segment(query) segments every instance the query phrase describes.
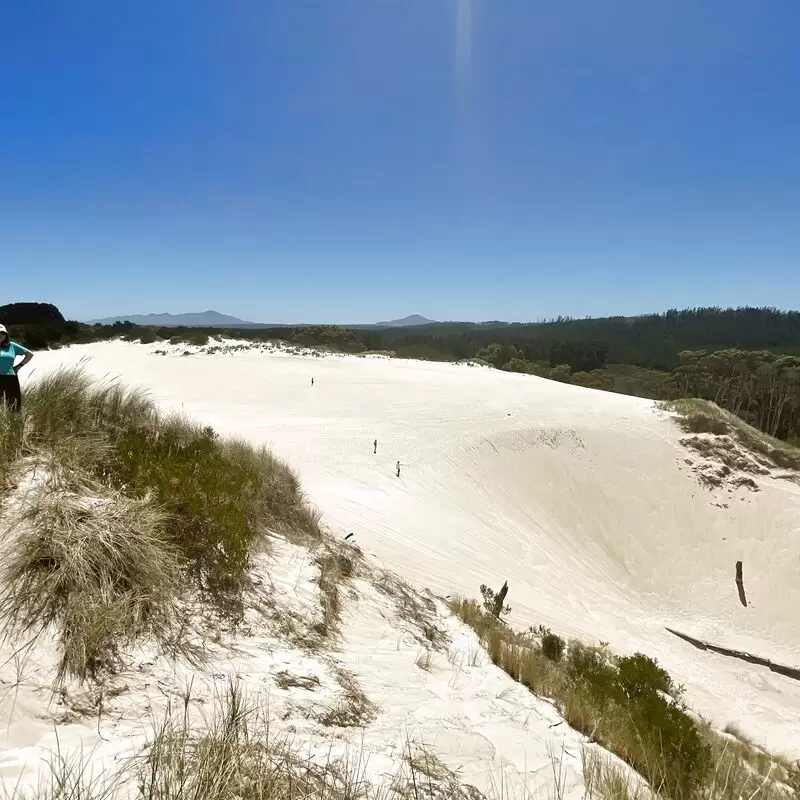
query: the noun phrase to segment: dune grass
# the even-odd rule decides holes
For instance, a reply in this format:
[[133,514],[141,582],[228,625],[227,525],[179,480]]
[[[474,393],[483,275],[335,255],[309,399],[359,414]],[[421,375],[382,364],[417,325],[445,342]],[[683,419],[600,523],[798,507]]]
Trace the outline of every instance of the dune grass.
[[761,455],[777,466],[788,469],[800,470],[800,449],[791,443],[780,440],[765,433],[750,425],[739,417],[710,401],[701,399],[679,399],[661,404],[663,408],[673,411],[678,414],[678,423],[685,431],[693,433],[709,433],[717,435],[730,435],[752,452]]
[[0,617],[6,625],[5,635],[39,637],[52,625],[56,626],[59,657],[58,680],[70,674],[80,679],[95,677],[104,669],[111,670],[119,663],[119,648],[149,635],[165,649],[181,647],[181,613],[176,601],[181,592],[181,557],[164,537],[165,516],[158,509],[143,501],[132,500],[87,481],[83,494],[64,490],[46,479],[29,490],[22,499],[4,549],[3,582],[0,588]]
[[320,599],[322,615],[319,631],[323,636],[330,636],[339,630],[342,614],[343,602],[341,592],[341,587],[344,582],[353,576],[355,567],[354,557],[339,547],[325,546],[316,561],[320,571],[318,582],[320,591]]
[[[406,737],[402,750],[402,760],[391,773],[369,774],[370,755],[362,743],[348,750],[333,738],[327,746],[321,741],[317,753],[275,730],[269,715],[267,699],[245,691],[234,676],[214,699],[210,712],[200,713],[190,691],[170,703],[165,712],[153,721],[152,731],[142,749],[128,757],[118,755],[113,766],[93,764],[93,753],[53,754],[44,777],[32,792],[13,786],[6,788],[5,800],[249,800],[510,800],[537,796],[525,789],[523,795],[509,792],[500,780],[498,788],[485,795],[462,781],[459,771],[449,768],[429,744]],[[589,800],[637,800],[637,796],[611,795],[600,791],[609,784],[605,772],[592,782]],[[556,769],[547,796],[555,798],[564,796]]]
[[[54,371],[27,388],[22,414],[0,413],[3,465],[8,554],[0,568],[0,618],[9,637],[39,636],[49,625],[57,625],[61,660],[59,676],[83,679],[112,668],[120,647],[144,635],[165,646],[174,641],[177,601],[187,590],[201,593],[216,611],[234,619],[241,614],[243,593],[248,589],[253,556],[267,545],[267,530],[308,543],[320,542],[319,515],[305,504],[296,474],[267,450],[238,441],[220,440],[213,430],[178,417],[161,415],[147,395],[112,382],[94,382],[81,367]],[[12,496],[8,493],[19,480],[26,484]]]
[[[542,629],[520,634],[496,619],[475,601],[456,597],[449,605],[452,611],[476,631],[492,662],[537,695],[554,699],[568,724],[622,759],[644,778],[658,795],[676,800],[733,800],[740,797],[774,800],[791,796],[787,792],[796,769],[774,758],[759,759],[726,742],[708,726],[699,725],[681,701],[681,691],[656,661],[640,653],[625,657],[615,657],[603,647],[592,647],[573,641],[566,647],[555,647],[552,632]],[[595,766],[593,781],[608,784],[602,790],[596,787],[600,797],[628,798],[617,774]]]

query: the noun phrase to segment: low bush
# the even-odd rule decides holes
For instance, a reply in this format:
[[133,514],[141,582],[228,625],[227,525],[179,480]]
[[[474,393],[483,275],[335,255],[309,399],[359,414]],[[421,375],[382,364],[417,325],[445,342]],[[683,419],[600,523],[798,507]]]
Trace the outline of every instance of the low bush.
[[543,654],[550,660],[556,662],[560,662],[563,656],[565,648],[565,641],[560,637],[548,630],[542,637],[541,646]]

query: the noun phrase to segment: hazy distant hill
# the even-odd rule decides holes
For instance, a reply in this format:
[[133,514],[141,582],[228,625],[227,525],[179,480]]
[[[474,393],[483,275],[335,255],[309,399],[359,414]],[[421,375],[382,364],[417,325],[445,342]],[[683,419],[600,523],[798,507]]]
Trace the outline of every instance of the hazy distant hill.
[[121,315],[102,319],[90,320],[91,324],[103,324],[108,325],[120,321],[129,321],[137,325],[152,327],[176,327],[180,326],[193,327],[254,327],[258,324],[210,310],[201,312],[177,314],[161,313]]
[[405,327],[425,325],[436,323],[434,321],[417,314],[415,314],[397,320],[380,322],[376,323],[376,327]]
[[[212,327],[229,328],[269,328],[304,327],[311,323],[280,324],[251,322],[210,310],[202,312],[175,314],[133,314],[90,320],[88,324],[101,324],[108,325],[118,322],[128,321],[140,326],[153,327],[176,327],[180,326],[208,328]],[[412,315],[398,320],[346,326],[358,329],[407,327],[431,324],[435,322],[420,315]]]

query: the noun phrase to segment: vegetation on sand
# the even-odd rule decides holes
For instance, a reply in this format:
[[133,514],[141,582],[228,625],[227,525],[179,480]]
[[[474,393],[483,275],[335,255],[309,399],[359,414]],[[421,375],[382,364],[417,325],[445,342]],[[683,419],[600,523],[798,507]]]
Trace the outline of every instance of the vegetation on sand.
[[6,496],[7,553],[0,577],[0,620],[7,636],[36,638],[51,625],[57,626],[61,677],[96,677],[99,671],[113,669],[120,646],[149,635],[165,650],[190,652],[180,640],[181,602],[188,590],[202,595],[219,612],[234,619],[240,613],[242,594],[248,588],[253,556],[267,545],[266,531],[279,531],[314,544],[321,540],[317,515],[305,505],[296,475],[269,452],[240,442],[222,440],[209,428],[160,414],[147,396],[114,383],[96,384],[80,368],[53,372],[29,387],[21,416],[0,408],[0,429],[10,432],[2,441],[6,475],[4,490],[22,484],[12,497]]
[[[754,798],[790,798],[787,787],[800,773],[800,769],[766,756],[766,764],[734,752],[710,727],[698,722],[682,702],[680,687],[676,687],[667,672],[654,660],[642,653],[617,658],[604,647],[593,647],[574,641],[568,643],[544,627],[520,633],[500,622],[482,603],[457,597],[450,602],[450,609],[476,631],[492,662],[537,695],[554,699],[568,724],[624,760],[643,777],[658,795],[675,800]],[[617,774],[594,766],[593,777],[604,777],[607,787],[628,785]]]

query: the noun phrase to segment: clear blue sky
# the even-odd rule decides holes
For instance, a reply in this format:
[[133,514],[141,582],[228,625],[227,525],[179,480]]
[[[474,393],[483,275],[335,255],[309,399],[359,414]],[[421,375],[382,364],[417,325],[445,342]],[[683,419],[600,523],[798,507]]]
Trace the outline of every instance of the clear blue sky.
[[31,0],[5,3],[0,11],[0,302],[47,299],[75,319],[126,313],[214,309],[259,321],[372,321],[416,312],[439,319],[534,319],[546,316],[623,314],[707,304],[800,306],[800,2],[793,0],[230,0]]

